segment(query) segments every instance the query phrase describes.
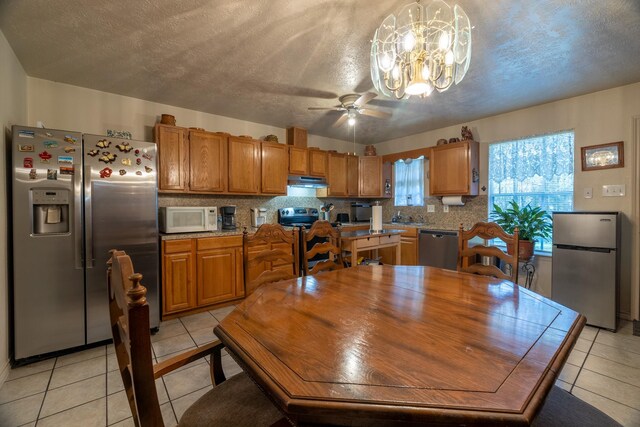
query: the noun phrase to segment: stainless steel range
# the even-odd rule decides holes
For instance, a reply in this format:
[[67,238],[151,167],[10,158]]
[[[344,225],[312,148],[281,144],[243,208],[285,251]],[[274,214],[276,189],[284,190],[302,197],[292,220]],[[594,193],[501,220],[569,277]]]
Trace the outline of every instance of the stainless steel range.
[[300,207],[290,207],[286,208],[278,209],[278,224],[285,226],[294,226],[309,229],[313,223],[319,219],[319,214],[318,209],[314,208]]

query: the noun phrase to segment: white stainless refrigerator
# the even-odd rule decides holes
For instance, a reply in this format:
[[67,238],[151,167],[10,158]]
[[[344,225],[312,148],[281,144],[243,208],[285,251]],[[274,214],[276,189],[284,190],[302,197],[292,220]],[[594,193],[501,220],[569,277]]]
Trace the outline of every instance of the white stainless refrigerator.
[[143,284],[147,287],[153,328],[159,325],[156,146],[152,143],[48,129],[13,126],[12,134],[12,248],[14,359],[20,361],[41,355],[111,339],[106,278],[106,264],[110,249],[124,249],[132,258],[136,271],[143,274]]

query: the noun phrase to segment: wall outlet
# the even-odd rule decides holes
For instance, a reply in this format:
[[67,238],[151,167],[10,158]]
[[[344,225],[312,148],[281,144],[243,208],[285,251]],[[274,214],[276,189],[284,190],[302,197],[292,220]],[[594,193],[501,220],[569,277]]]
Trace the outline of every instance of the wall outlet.
[[427,205],[427,212],[430,213],[434,213],[435,211],[435,205]]
[[615,197],[624,196],[625,194],[625,185],[603,185],[602,188],[602,196],[605,197]]
[[591,199],[593,196],[593,192],[591,187],[586,187],[588,188],[584,188],[584,198],[587,199]]
[[444,213],[448,213],[449,211],[449,205],[443,205],[443,211]]

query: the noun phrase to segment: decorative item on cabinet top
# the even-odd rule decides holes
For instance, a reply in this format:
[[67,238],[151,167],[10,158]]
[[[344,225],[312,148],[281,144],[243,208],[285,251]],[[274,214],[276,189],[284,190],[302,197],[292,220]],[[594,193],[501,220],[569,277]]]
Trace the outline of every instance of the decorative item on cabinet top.
[[176,125],[176,121],[175,116],[168,114],[162,114],[161,117],[160,123],[168,125],[174,126]]
[[376,156],[377,153],[374,145],[367,145],[365,148],[364,156]]
[[466,126],[462,126],[461,130],[461,134],[462,140],[473,140],[473,134],[470,129]]
[[271,134],[264,137],[264,141],[271,142],[279,143],[278,137],[275,135]]

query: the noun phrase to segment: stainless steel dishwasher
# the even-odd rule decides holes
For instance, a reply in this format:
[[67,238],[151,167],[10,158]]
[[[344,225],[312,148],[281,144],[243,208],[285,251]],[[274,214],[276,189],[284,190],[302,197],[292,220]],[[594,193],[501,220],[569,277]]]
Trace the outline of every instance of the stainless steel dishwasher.
[[457,268],[458,232],[446,230],[433,230],[425,229],[420,231],[419,238],[419,265],[436,267],[454,270]]

